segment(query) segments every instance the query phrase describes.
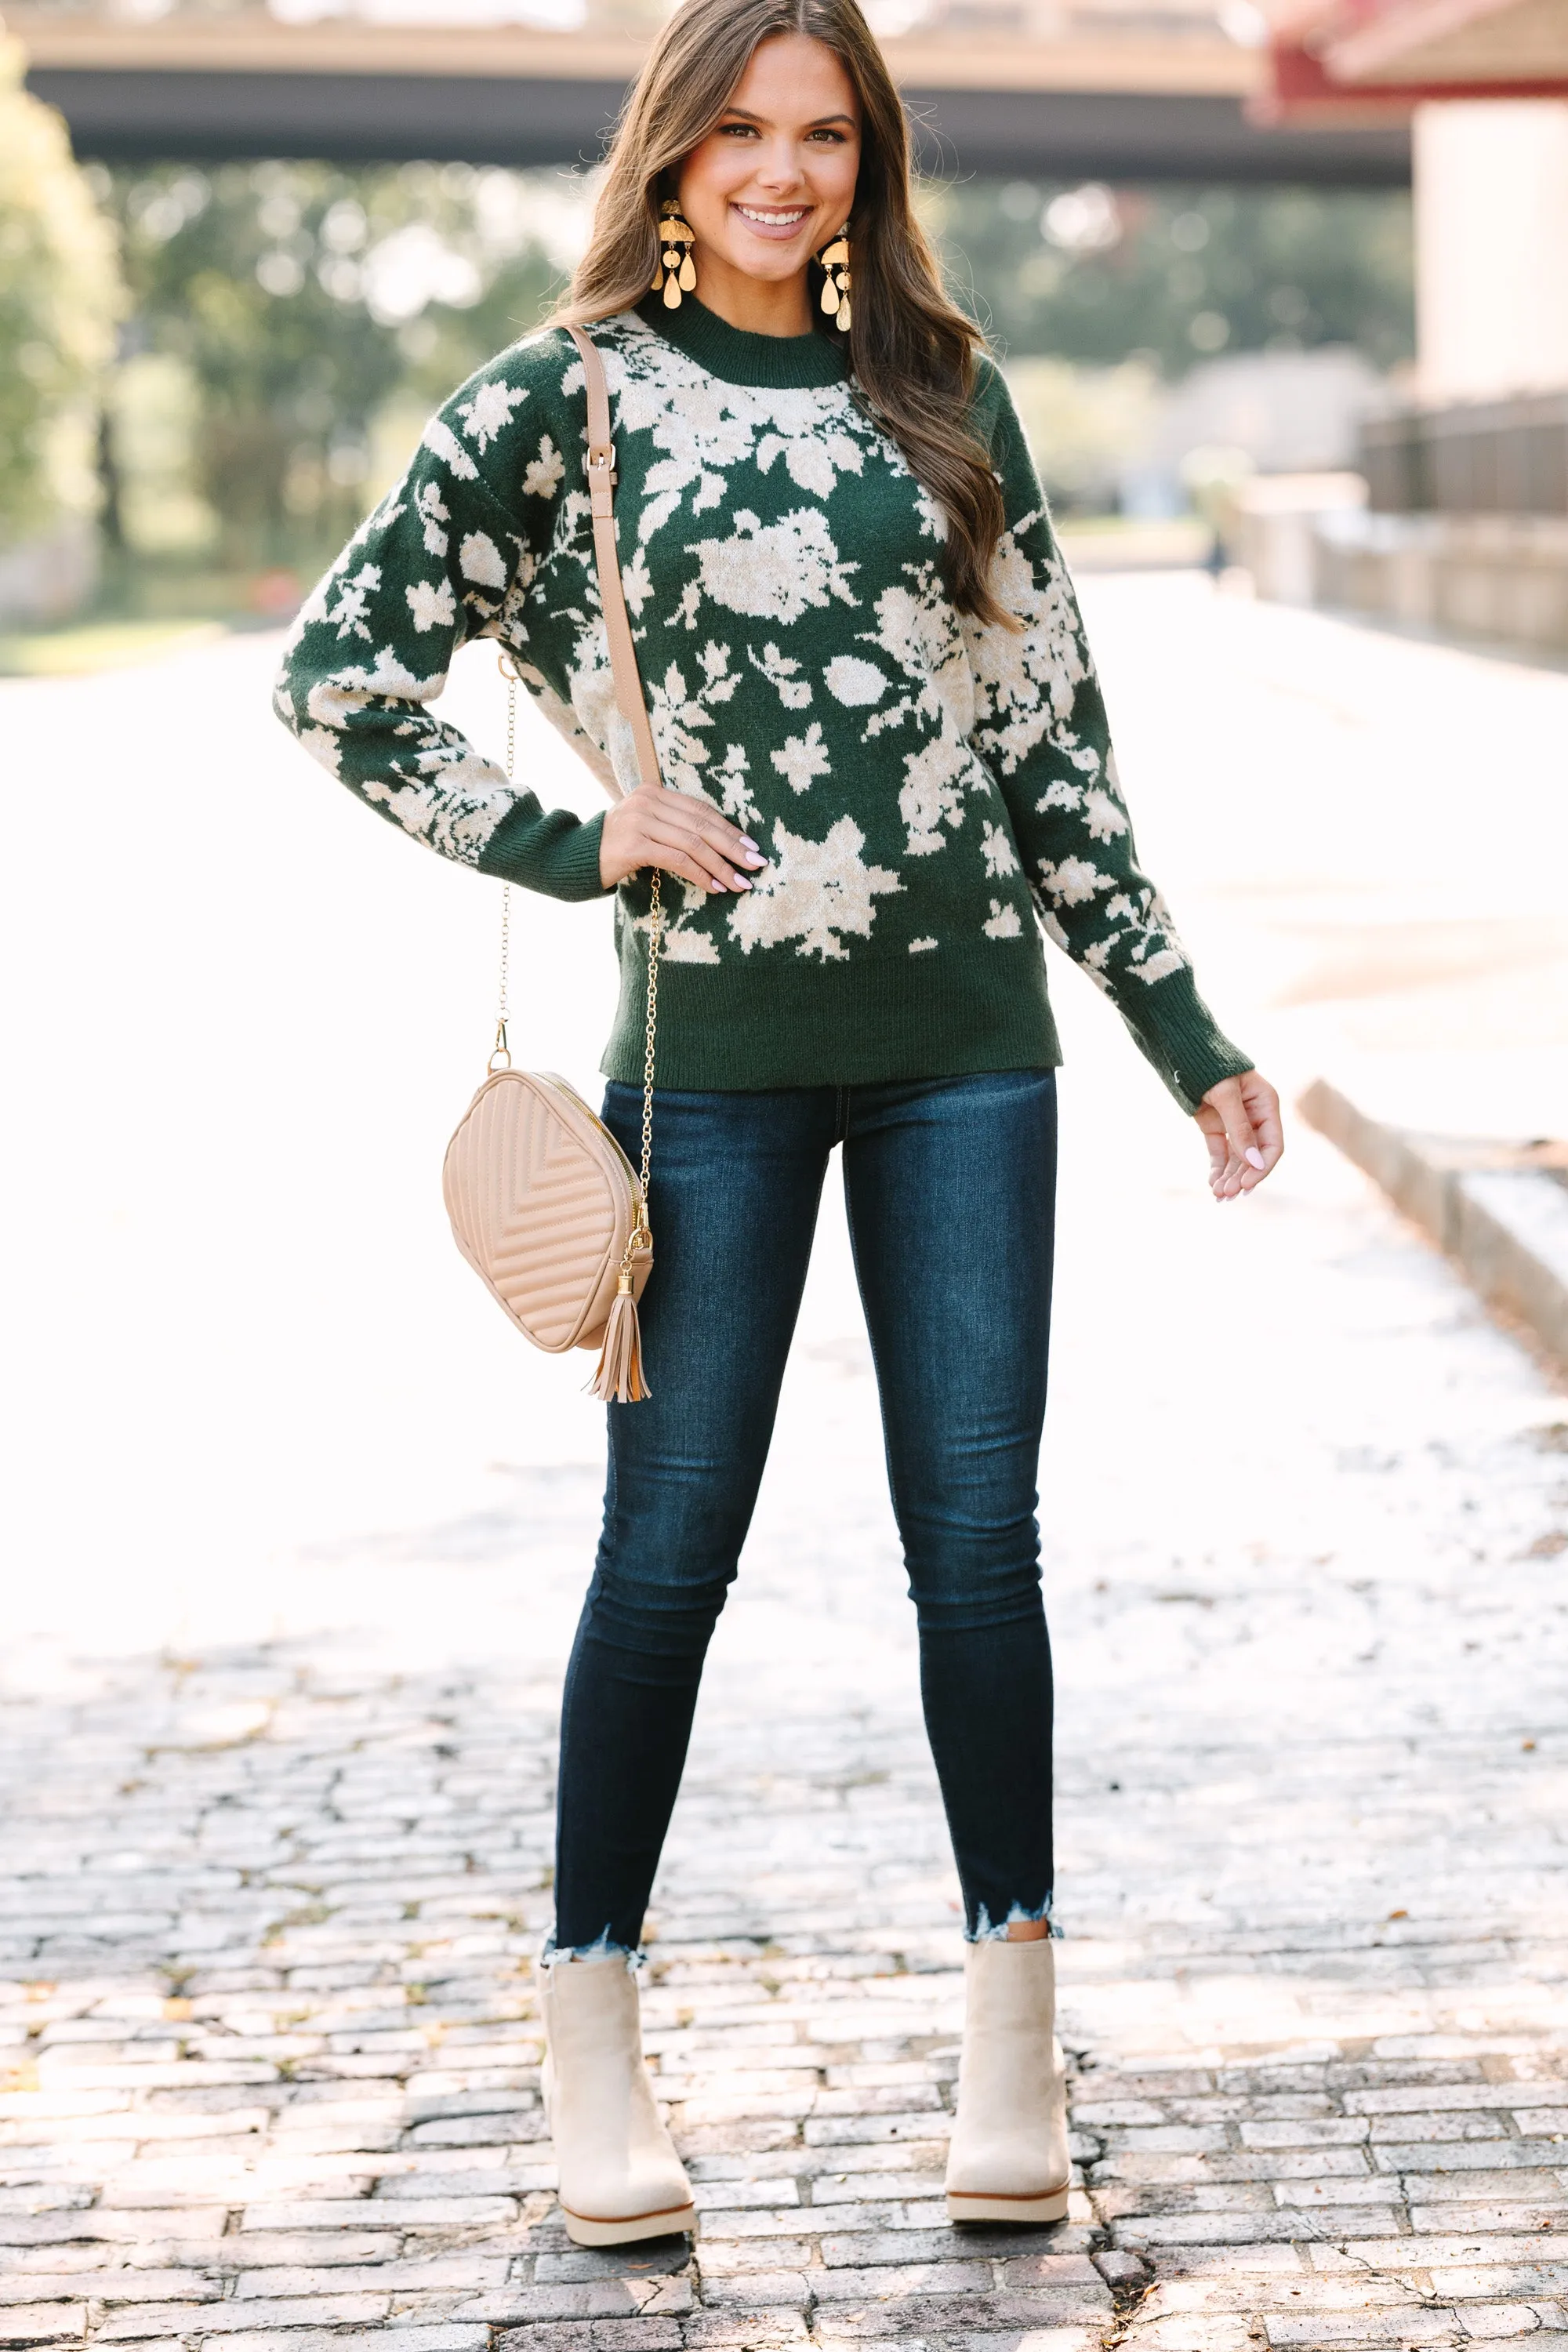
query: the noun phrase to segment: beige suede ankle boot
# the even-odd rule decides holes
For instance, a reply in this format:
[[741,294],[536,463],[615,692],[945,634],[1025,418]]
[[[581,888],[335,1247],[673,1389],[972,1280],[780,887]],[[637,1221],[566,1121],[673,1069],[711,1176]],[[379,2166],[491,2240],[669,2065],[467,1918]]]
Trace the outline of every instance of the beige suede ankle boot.
[[559,2197],[568,2237],[579,2246],[609,2246],[697,2229],[690,2185],[658,2110],[642,2053],[637,1977],[619,1954],[594,1959],[559,1959],[542,1970],[546,2048],[542,2093],[559,2169]]
[[1054,2032],[1055,1984],[1052,1941],[1047,1937],[1018,1941],[984,1939],[966,1947],[966,2006],[956,2115],[945,2179],[950,2221],[1051,2222],[1067,2215],[1069,2180],[1064,2060]]

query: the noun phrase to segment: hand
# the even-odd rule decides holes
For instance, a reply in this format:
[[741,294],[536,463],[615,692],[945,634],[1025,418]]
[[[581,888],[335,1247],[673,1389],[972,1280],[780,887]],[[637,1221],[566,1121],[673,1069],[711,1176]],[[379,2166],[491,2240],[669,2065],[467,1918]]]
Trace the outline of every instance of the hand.
[[707,891],[749,891],[751,884],[742,869],[761,867],[766,862],[757,845],[703,800],[657,785],[643,784],[615,804],[605,818],[601,837],[600,877],[607,889],[644,866],[655,866]]
[[1209,1148],[1211,1188],[1217,1202],[1235,1199],[1260,1184],[1283,1155],[1283,1139],[1279,1097],[1275,1088],[1255,1069],[1222,1081],[1207,1091],[1194,1115]]

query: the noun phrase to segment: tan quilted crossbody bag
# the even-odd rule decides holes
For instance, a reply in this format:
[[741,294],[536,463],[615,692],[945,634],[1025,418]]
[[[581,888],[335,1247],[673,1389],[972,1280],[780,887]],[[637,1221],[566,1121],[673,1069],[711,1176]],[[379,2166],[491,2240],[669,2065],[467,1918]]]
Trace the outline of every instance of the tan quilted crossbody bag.
[[[500,1006],[489,1073],[450,1139],[442,1172],[445,1200],[458,1246],[519,1330],[546,1352],[599,1346],[601,1358],[590,1391],[604,1400],[628,1402],[646,1398],[637,1306],[653,1264],[647,1203],[650,1169],[658,964],[662,916],[659,871],[654,867],[648,954],[640,1175],[584,1100],[560,1076],[513,1069],[506,1034],[510,887],[503,890]],[[587,471],[599,588],[617,706],[632,731],[641,782],[661,782],[622,586],[612,504],[616,478],[607,389],[602,360],[588,335],[568,328],[584,362],[587,396]],[[510,655],[500,662],[509,682],[507,776],[513,767],[517,674]]]

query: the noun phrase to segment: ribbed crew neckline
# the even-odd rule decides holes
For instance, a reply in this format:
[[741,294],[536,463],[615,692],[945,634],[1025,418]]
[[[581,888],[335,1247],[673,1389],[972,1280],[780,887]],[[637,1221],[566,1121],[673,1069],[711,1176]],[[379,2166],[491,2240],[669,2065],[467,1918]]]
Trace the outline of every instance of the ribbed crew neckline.
[[847,352],[826,334],[814,331],[796,336],[778,337],[736,329],[687,294],[677,310],[667,310],[660,299],[649,296],[637,308],[643,320],[718,379],[736,384],[773,389],[825,387],[842,382],[847,373]]

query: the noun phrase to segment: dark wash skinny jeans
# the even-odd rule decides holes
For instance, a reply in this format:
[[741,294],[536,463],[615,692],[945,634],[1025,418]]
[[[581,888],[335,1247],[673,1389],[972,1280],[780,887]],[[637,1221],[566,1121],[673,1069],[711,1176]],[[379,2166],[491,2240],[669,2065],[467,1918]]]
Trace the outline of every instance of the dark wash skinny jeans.
[[[559,1785],[555,1948],[636,1948],[683,1768],[706,1647],[735,1571],[764,1465],[830,1151],[840,1142],[850,1232],[879,1387],[891,1491],[918,1617],[922,1701],[973,1937],[1005,1932],[1009,1918],[1047,1916],[1051,1895],[1051,1666],[1040,1587],[1035,1485],[1046,1395],[1056,1157],[1056,1079],[1048,1069],[921,1082],[752,1092],[658,1092],[651,1208],[658,1258],[641,1314],[649,1401],[611,1408],[604,1531],[565,1682]],[[636,1164],[641,1092],[612,1082],[604,1117]]]

